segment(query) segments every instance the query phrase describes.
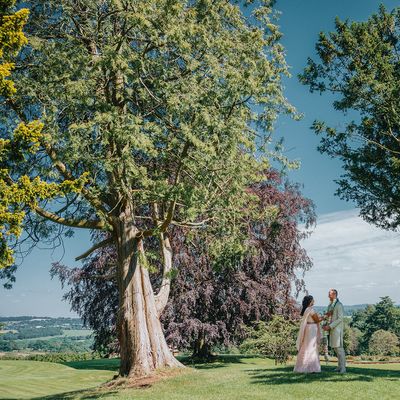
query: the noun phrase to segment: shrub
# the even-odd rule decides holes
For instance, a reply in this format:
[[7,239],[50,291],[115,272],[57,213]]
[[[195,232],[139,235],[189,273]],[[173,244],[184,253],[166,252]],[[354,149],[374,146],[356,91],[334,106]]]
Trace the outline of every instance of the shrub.
[[31,354],[27,355],[15,354],[11,354],[11,353],[0,356],[0,359],[7,360],[25,360],[38,361],[59,363],[60,362],[80,361],[96,359],[100,358],[99,354],[86,352],[87,353],[62,353],[40,354]]
[[255,323],[254,327],[247,329],[248,337],[240,346],[240,350],[245,353],[250,353],[263,355],[275,359],[275,364],[280,363],[286,363],[290,355],[295,353],[295,341],[297,329],[293,321],[287,320],[281,316],[274,316],[270,322],[266,323],[262,321]]
[[362,332],[359,329],[351,327],[347,325],[345,325],[344,334],[344,347],[347,354],[352,355],[359,355],[360,353],[360,345],[362,336]]
[[394,333],[388,331],[382,330],[378,330],[372,334],[371,338],[369,342],[369,351],[371,354],[385,356],[393,356],[399,353],[399,341],[397,337]]

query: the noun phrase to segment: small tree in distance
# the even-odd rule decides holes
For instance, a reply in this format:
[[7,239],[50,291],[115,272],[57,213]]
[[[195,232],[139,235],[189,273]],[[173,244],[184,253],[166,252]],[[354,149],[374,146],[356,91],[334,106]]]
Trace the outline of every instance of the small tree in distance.
[[295,353],[296,349],[295,348],[297,328],[297,324],[280,316],[275,315],[269,323],[262,321],[255,324],[254,328],[248,329],[248,337],[239,348],[244,352],[249,352],[255,354],[260,354],[274,359],[276,364],[281,363],[285,364],[291,355]]

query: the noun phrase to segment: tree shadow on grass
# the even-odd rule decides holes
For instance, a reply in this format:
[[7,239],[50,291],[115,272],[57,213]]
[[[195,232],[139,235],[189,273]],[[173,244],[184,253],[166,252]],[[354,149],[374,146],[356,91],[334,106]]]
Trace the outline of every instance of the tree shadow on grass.
[[[206,360],[194,359],[189,356],[181,356],[177,357],[184,365],[198,369],[208,369],[219,368],[227,366],[230,364],[234,364],[243,363],[243,360],[251,357],[243,355],[217,355]],[[114,359],[102,359],[78,361],[62,362],[62,364],[75,369],[82,370],[109,370],[118,373],[120,362],[119,357]]]
[[93,360],[75,361],[65,362],[59,363],[75,369],[84,370],[107,370],[111,371],[118,372],[119,367],[120,363],[120,359],[114,358],[116,359],[97,359]]
[[293,367],[272,368],[274,367],[262,369],[248,370],[248,372],[251,377],[251,382],[254,384],[264,384],[273,385],[292,384],[307,383],[315,381],[344,382],[351,382],[355,381],[366,382],[371,382],[378,378],[393,381],[400,381],[400,371],[379,369],[367,368],[347,367],[347,374],[340,374],[336,372],[334,367],[322,367],[321,373],[308,374],[294,373],[293,371]]
[[[213,369],[222,368],[230,365],[231,364],[243,364],[245,359],[253,357],[242,355],[218,355],[206,360],[193,359],[190,357],[181,357],[180,361],[187,366],[202,370],[207,369]],[[246,364],[251,364],[251,362],[246,362]]]
[[[69,392],[59,393],[53,395],[49,395],[31,398],[28,400],[74,400],[78,398],[81,400],[86,400],[102,398],[104,397],[105,392],[94,389],[83,389]],[[118,393],[118,391],[112,391],[108,390],[105,394],[109,395]],[[4,400],[21,400],[16,398],[10,398],[8,399],[1,399]]]

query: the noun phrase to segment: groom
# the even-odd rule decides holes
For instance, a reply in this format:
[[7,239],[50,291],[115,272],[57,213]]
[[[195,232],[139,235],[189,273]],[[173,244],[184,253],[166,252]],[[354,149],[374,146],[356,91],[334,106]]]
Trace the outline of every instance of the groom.
[[343,344],[344,322],[344,308],[342,304],[337,297],[338,293],[336,289],[330,289],[329,294],[330,303],[328,307],[327,315],[331,316],[330,317],[330,323],[322,328],[326,331],[329,331],[329,343],[330,347],[334,348],[338,358],[338,367],[336,371],[342,373],[346,373],[346,362],[344,349]]

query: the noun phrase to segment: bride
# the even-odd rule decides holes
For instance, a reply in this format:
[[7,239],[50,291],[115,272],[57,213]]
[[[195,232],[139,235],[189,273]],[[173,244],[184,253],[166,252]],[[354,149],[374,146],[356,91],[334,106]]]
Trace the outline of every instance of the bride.
[[294,372],[307,373],[321,372],[321,369],[319,355],[319,347],[321,335],[320,327],[319,323],[324,319],[313,310],[314,300],[312,296],[305,296],[302,303],[302,309],[301,313],[302,317],[296,344],[298,352],[296,363],[294,368]]

